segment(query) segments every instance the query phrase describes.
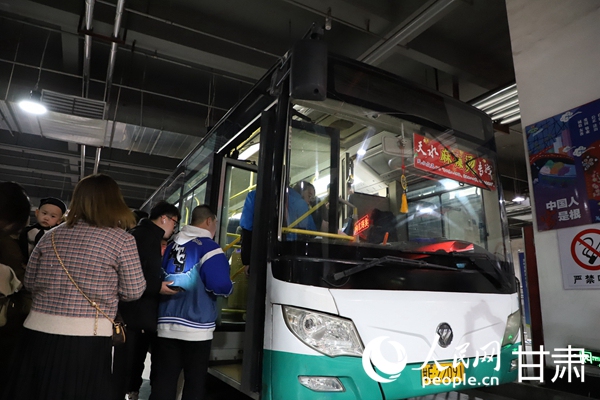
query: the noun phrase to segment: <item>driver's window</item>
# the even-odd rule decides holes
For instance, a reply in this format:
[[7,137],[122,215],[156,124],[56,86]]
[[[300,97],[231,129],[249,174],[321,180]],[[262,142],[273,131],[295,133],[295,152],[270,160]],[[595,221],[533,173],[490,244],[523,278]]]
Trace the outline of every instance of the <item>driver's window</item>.
[[[294,128],[289,138],[289,178],[287,182],[284,211],[284,233],[287,240],[296,240],[303,231],[311,231],[314,237],[318,231],[327,231],[328,190],[331,180],[330,173],[331,151],[331,138],[325,132],[319,133],[302,129]],[[319,130],[318,125],[314,129]]]

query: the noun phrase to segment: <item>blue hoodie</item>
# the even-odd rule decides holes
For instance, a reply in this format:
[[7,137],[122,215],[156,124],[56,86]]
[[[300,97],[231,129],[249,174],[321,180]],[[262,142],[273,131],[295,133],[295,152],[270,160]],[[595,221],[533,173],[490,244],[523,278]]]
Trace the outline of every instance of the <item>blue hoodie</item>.
[[163,260],[163,269],[166,275],[163,281],[173,281],[172,286],[178,286],[185,290],[171,296],[161,296],[157,332],[160,337],[191,341],[212,340],[217,317],[216,300],[217,295],[227,296],[232,293],[233,285],[230,279],[230,270],[228,260],[218,244],[211,239],[212,235],[209,231],[188,224],[176,235],[174,241],[167,247]]

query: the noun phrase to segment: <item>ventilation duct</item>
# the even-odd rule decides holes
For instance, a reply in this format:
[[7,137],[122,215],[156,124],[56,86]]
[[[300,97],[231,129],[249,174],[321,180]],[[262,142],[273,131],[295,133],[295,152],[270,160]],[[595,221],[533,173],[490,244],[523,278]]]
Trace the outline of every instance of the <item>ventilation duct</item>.
[[81,97],[68,95],[47,90],[42,90],[42,96],[41,101],[48,109],[50,111],[81,117],[104,120],[105,112],[105,102]]

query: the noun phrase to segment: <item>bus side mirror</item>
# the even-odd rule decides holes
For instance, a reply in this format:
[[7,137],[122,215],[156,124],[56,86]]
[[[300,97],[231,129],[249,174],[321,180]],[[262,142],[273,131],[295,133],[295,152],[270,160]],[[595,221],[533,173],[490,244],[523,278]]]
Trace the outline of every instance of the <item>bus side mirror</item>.
[[325,42],[321,40],[311,39],[304,39],[299,41],[294,45],[293,50],[291,64],[291,98],[299,100],[309,100],[324,101],[326,98],[327,84],[327,46]]

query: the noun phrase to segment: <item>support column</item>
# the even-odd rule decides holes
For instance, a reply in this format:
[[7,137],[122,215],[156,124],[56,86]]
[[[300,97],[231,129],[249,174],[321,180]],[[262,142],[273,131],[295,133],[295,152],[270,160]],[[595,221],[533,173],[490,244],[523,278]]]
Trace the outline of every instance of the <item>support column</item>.
[[[507,12],[522,120],[522,128],[600,98],[600,80],[598,70],[600,63],[600,2],[593,0],[564,0],[558,1],[536,0],[506,0]],[[564,290],[558,246],[557,230],[538,232],[534,210],[534,233],[539,279],[539,289],[545,349],[552,352],[558,348],[565,348],[569,345],[598,349],[597,333],[600,329],[600,309],[598,305],[599,290]],[[547,356],[546,360],[549,365],[553,363],[553,359]],[[524,131],[525,143],[527,135]]]

